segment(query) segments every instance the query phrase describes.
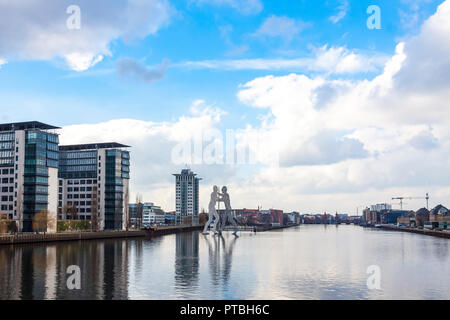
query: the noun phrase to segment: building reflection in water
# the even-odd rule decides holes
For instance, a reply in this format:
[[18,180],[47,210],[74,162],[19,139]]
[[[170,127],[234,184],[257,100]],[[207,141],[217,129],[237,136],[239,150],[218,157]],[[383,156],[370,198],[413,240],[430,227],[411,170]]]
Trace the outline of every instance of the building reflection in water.
[[[128,299],[128,279],[129,275],[128,264],[130,241],[105,240],[107,241],[98,241],[71,242],[45,245],[32,245],[6,246],[0,247],[0,299]],[[78,265],[81,270],[81,290],[68,290],[67,285],[67,280],[70,275],[65,272],[70,265]],[[142,245],[135,248],[142,251]]]
[[192,288],[198,286],[199,268],[199,232],[193,232],[191,233],[182,233],[176,234],[176,248],[175,271],[175,284],[176,288],[185,288],[187,287]]
[[208,246],[209,258],[209,266],[211,277],[211,281],[214,286],[220,286],[227,287],[230,277],[232,268],[232,262],[233,250],[236,242],[238,238],[233,236],[232,240],[229,238],[225,239],[222,235],[217,235],[213,236],[203,236]]

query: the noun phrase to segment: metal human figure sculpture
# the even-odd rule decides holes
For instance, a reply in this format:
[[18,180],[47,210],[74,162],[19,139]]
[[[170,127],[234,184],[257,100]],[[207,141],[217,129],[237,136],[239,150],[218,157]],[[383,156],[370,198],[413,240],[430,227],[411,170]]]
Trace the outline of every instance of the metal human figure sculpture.
[[225,185],[222,189],[222,193],[220,199],[219,197],[219,202],[223,202],[225,206],[225,213],[222,220],[221,219],[220,232],[222,232],[223,231],[227,223],[227,221],[231,224],[233,225],[235,230],[233,234],[237,236],[238,228],[237,224],[233,217],[229,194],[227,192],[227,188]]
[[212,230],[215,233],[217,229],[217,225],[220,221],[220,217],[216,209],[216,205],[218,200],[219,194],[217,185],[213,187],[213,192],[211,193],[211,197],[208,210],[209,208],[208,214],[209,218],[207,222],[204,227],[203,234],[208,234],[208,229],[214,220],[214,224]]

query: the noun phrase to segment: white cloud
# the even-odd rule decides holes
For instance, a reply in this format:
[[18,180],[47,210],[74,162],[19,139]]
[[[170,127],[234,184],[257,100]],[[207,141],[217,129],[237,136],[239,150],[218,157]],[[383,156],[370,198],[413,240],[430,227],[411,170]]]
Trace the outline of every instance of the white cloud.
[[2,65],[7,64],[7,61],[5,59],[1,59],[0,57],[0,69]]
[[257,14],[261,12],[263,8],[263,3],[259,0],[190,0],[198,5],[207,4],[218,6],[227,6],[232,8],[245,15],[250,15]]
[[373,72],[378,70],[386,61],[388,58],[380,54],[372,56],[368,56],[358,52],[350,50],[344,47],[331,47],[325,46],[313,50],[314,56],[309,58],[285,59],[286,58],[274,59],[249,59],[217,60],[190,61],[173,65],[179,67],[184,67],[196,69],[211,69],[234,70],[271,70],[275,71],[280,70],[311,72],[318,72],[332,74],[351,74],[363,72]]
[[102,0],[94,1],[84,0],[76,1],[81,10],[81,29],[68,30],[66,22],[70,15],[66,13],[66,8],[74,2],[67,0],[48,0],[46,1],[0,1],[0,56],[4,57],[11,61],[16,60],[53,60],[59,58],[65,60],[70,68],[77,71],[83,71],[99,62],[105,56],[111,56],[110,44],[114,41],[120,39],[127,41],[137,38],[142,38],[154,34],[161,28],[167,24],[174,10],[167,0],[135,0],[113,1]]
[[[144,201],[152,201],[162,205],[167,210],[174,210],[173,173],[179,172],[183,167],[172,162],[171,153],[176,145],[187,140],[191,140],[207,131],[214,130],[220,121],[224,111],[218,108],[206,105],[204,101],[198,100],[192,106],[192,115],[181,117],[173,122],[155,122],[127,119],[119,119],[101,123],[66,126],[61,131],[60,141],[61,145],[84,143],[107,142],[115,141],[131,146],[132,163],[131,174],[131,202],[137,193],[143,194]],[[200,167],[193,166],[193,170],[199,173],[205,179],[206,183],[222,183],[233,175],[232,168],[225,168],[214,166]]]
[[80,71],[84,71],[92,67],[103,60],[103,56],[102,55],[98,55],[96,56],[88,53],[88,54],[73,53],[65,56],[68,65],[72,70],[80,72]]
[[288,17],[282,16],[278,16],[272,15],[266,19],[254,35],[262,37],[280,37],[287,41],[290,41],[296,36],[304,29],[310,25],[298,19],[293,19]]
[[[444,188],[450,179],[450,110],[447,103],[450,98],[450,39],[447,35],[450,31],[450,1],[446,1],[438,9],[435,15],[426,21],[419,35],[411,38],[397,46],[396,54],[387,62],[382,73],[372,80],[330,80],[322,76],[310,77],[296,74],[280,77],[269,76],[255,79],[242,86],[238,96],[242,102],[252,107],[267,111],[269,115],[261,125],[276,142],[273,146],[267,143],[266,153],[276,149],[282,155],[280,168],[270,168],[262,171],[238,189],[243,195],[269,206],[277,199],[275,205],[293,209],[299,206],[309,210],[348,210],[364,204],[380,201],[388,201],[393,196],[405,195],[418,196],[428,191],[435,196],[433,203],[448,202],[449,190]],[[422,206],[419,202],[411,203],[412,210]],[[252,189],[252,196],[245,190],[247,186]],[[325,58],[323,66],[334,59]],[[321,65],[319,56],[315,63]]]

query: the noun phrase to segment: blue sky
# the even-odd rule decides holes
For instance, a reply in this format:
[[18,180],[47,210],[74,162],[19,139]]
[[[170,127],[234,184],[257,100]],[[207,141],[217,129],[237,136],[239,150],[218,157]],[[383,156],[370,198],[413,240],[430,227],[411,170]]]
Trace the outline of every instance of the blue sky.
[[[143,192],[146,201],[155,201],[170,210],[173,206],[173,182],[170,174],[181,168],[170,156],[176,144],[208,130],[244,130],[250,128],[259,129],[265,142],[258,155],[259,165],[192,165],[204,179],[203,199],[208,199],[209,185],[226,183],[234,189],[238,207],[274,206],[287,210],[354,211],[357,206],[388,201],[392,196],[432,194],[436,202],[444,202],[450,195],[448,187],[449,157],[450,136],[447,109],[450,63],[449,58],[450,2],[441,0],[331,0],[327,1],[293,0],[124,0],[111,2],[106,0],[50,0],[41,2],[0,2],[0,122],[36,120],[62,126],[61,139],[63,143],[78,143],[96,140],[114,140],[133,145],[132,195]],[[381,11],[381,30],[367,29],[367,7],[377,4]],[[81,29],[67,29],[67,6],[77,4],[81,11]],[[280,154],[279,168],[269,167],[264,160],[272,153]]]
[[[247,121],[257,116],[256,112],[242,105],[236,98],[238,86],[260,76],[289,74],[291,70],[227,70],[193,69],[176,65],[189,61],[247,59],[291,59],[311,56],[311,47],[346,47],[350,49],[390,55],[394,53],[396,43],[401,39],[416,32],[423,21],[433,13],[439,1],[375,1],[382,11],[382,30],[369,30],[366,26],[366,9],[374,1],[293,1],[289,0],[271,1],[261,1],[262,10],[249,13],[240,11],[225,3],[185,1],[170,1],[174,10],[173,15],[166,24],[155,34],[126,43],[121,39],[114,39],[110,44],[112,55],[85,72],[70,71],[61,61],[17,61],[13,59],[0,71],[0,93],[5,103],[23,107],[25,96],[53,106],[51,114],[40,115],[41,120],[62,125],[97,122],[118,118],[131,118],[156,121],[170,120],[188,112],[190,104],[198,98],[215,104],[230,114],[223,119],[228,126],[239,121],[245,113]],[[116,61],[122,58],[133,58],[149,68],[159,65],[164,59],[168,59],[171,65],[162,80],[150,84],[121,78],[115,71]],[[281,36],[256,35],[260,27],[271,15],[295,20],[304,26],[288,40]],[[1,115],[4,121],[28,120],[31,115],[27,114],[12,115],[5,109]],[[414,24],[406,27],[402,21],[401,11],[409,15]],[[62,105],[78,109],[72,117],[68,118]],[[346,14],[335,24],[330,19],[342,11]],[[89,18],[90,11],[81,7],[82,21]],[[89,111],[93,109],[96,117],[91,117]],[[418,8],[414,8],[413,2],[418,4]],[[353,74],[349,77],[361,77]]]

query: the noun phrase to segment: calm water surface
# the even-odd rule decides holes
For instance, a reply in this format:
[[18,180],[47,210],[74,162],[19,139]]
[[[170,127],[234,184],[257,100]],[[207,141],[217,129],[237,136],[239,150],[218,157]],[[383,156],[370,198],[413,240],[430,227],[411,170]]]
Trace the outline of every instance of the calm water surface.
[[[366,229],[355,226],[334,226],[312,225],[278,231],[254,234],[242,233],[237,239],[230,234],[219,237],[204,236],[197,232],[173,235],[149,240],[142,239],[69,242],[44,245],[0,246],[0,299],[450,299],[450,240],[407,233]],[[81,269],[81,290],[68,290],[66,269],[71,265],[78,265]],[[381,290],[368,290],[366,269],[371,265],[378,265],[381,269]]]

